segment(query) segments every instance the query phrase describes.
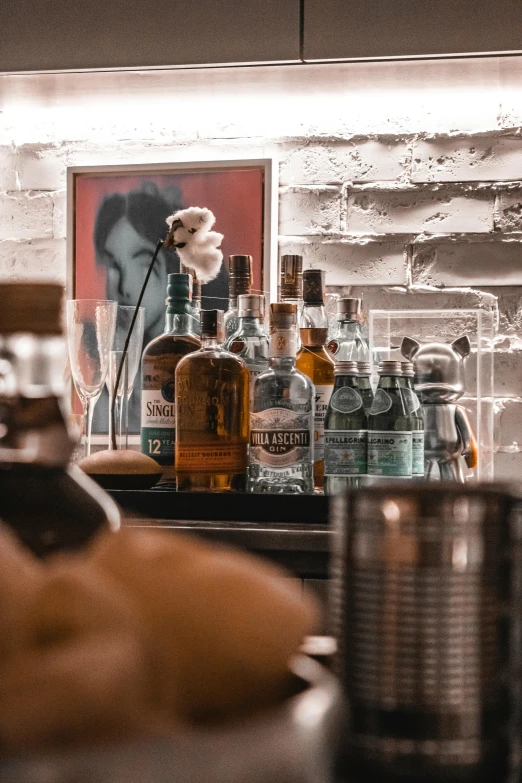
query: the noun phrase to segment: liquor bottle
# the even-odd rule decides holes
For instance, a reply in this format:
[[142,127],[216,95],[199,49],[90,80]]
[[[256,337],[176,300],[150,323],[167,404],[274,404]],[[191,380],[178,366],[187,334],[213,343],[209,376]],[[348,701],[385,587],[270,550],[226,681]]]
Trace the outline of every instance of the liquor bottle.
[[192,276],[192,296],[191,301],[192,325],[192,332],[199,337],[200,333],[200,323],[201,301],[201,283],[198,279],[195,270],[180,264],[180,272],[187,274]]
[[68,433],[64,417],[64,393],[65,343],[61,329],[62,285],[5,283],[0,285],[0,460],[0,520],[13,531],[24,544],[41,558],[58,551],[81,548],[98,530],[117,530],[120,525],[119,511],[111,498],[76,466],[68,464],[74,448]]
[[233,334],[237,330],[238,324],[238,295],[251,294],[252,276],[252,257],[249,255],[231,255],[229,258],[229,298],[228,309],[225,315],[225,340]]
[[297,368],[311,379],[315,386],[314,421],[314,480],[316,490],[320,491],[323,487],[324,475],[324,421],[334,383],[334,361],[325,347],[328,337],[328,326],[324,309],[324,273],[320,270],[307,270],[304,274],[304,306],[300,329],[301,347],[298,353],[296,364]]
[[141,426],[141,451],[156,460],[163,468],[162,484],[175,483],[175,406],[174,391],[176,366],[181,358],[187,354],[197,350],[200,346],[200,340],[193,330],[194,324],[191,302],[192,276],[186,273],[168,274],[166,321],[164,333],[151,341],[144,350],[142,361],[142,403]]
[[423,479],[425,474],[424,457],[424,420],[421,405],[417,395],[415,392],[413,383],[414,375],[414,367],[412,362],[406,361],[401,361],[402,373],[402,393],[405,407],[409,414],[412,433],[412,477],[415,479]]
[[364,409],[367,416],[369,415],[374,396],[371,384],[371,379],[370,362],[357,362],[358,376],[358,389],[363,401]]
[[313,492],[313,430],[314,386],[308,377],[296,369],[297,331],[296,324],[297,306],[291,303],[275,303],[270,306],[271,314],[270,368],[255,379],[250,420],[250,450],[249,487],[251,492],[309,494]]
[[238,329],[225,342],[224,349],[242,358],[246,365],[250,375],[250,388],[252,392],[254,379],[268,368],[269,362],[269,339],[261,323],[264,313],[264,297],[254,294],[247,294],[238,296]]
[[361,305],[361,300],[356,298],[342,298],[337,301],[337,314],[336,319],[337,325],[332,338],[329,342],[327,348],[337,362],[342,361],[354,361],[369,362],[369,353],[368,344],[362,334],[358,318],[360,313]]
[[412,479],[412,437],[410,417],[405,407],[401,387],[402,370],[400,361],[385,360],[379,366],[379,381],[368,419],[368,478],[364,483],[372,483],[380,478],[393,479]]
[[294,303],[297,307],[297,323],[300,325],[303,307],[303,270],[302,272],[303,259],[301,255],[282,255],[280,261],[280,273],[279,302]]
[[324,451],[325,469],[324,492],[329,495],[340,494],[360,486],[361,477],[367,474],[367,450],[368,422],[363,400],[358,387],[358,371],[357,362],[338,362],[334,369],[335,379],[334,389],[330,400],[325,421],[325,440]]
[[246,480],[249,416],[249,373],[242,359],[223,349],[223,312],[219,310],[201,310],[201,349],[182,358],[176,367],[176,467],[177,487],[179,491],[227,491],[244,489]]

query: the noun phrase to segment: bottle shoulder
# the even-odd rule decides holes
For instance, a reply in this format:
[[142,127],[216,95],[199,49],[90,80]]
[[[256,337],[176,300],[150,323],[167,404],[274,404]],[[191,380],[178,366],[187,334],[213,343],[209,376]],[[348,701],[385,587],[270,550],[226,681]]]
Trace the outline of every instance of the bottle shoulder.
[[201,344],[199,338],[195,335],[181,335],[170,333],[163,333],[148,343],[143,352],[143,359],[166,354],[185,354],[199,350]]
[[183,357],[178,364],[177,373],[189,372],[207,372],[220,369],[241,374],[245,374],[248,378],[248,371],[245,363],[242,358],[226,350],[212,349],[200,349]]

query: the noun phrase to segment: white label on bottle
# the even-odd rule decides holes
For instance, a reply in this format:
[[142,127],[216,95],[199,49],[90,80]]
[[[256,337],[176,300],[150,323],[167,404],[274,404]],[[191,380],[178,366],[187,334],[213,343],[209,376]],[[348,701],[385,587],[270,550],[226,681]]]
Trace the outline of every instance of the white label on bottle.
[[250,422],[250,462],[259,464],[265,467],[288,468],[298,463],[311,462],[313,451],[313,444],[311,436],[311,413],[301,413],[281,408],[271,408],[257,413],[251,413]]
[[290,329],[273,332],[270,337],[270,356],[274,358],[295,357],[298,346],[298,336],[295,329]]
[[412,431],[369,431],[368,433],[368,474],[375,476],[406,477],[412,477]]
[[356,411],[363,406],[363,402],[359,392],[351,387],[341,387],[335,391],[331,398],[330,402],[331,408],[341,413],[348,414]]
[[412,474],[415,476],[424,476],[425,469],[424,462],[424,431],[422,430],[412,432]]
[[163,395],[161,390],[142,390],[142,427],[173,429],[175,428],[175,403],[166,399]]
[[334,476],[364,475],[367,471],[367,430],[325,430],[325,475]]
[[315,385],[315,392],[314,421],[314,459],[316,462],[324,458],[324,424],[329,402],[333,391],[333,385]]

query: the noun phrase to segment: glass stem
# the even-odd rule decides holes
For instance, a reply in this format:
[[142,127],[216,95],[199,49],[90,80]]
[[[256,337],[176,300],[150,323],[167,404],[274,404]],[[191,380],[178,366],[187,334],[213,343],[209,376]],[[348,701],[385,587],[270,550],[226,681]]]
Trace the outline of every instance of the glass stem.
[[85,412],[85,431],[86,435],[85,452],[85,456],[90,456],[91,450],[91,443],[92,425],[94,408],[96,404],[99,395],[97,396],[89,397],[86,404],[84,414]]

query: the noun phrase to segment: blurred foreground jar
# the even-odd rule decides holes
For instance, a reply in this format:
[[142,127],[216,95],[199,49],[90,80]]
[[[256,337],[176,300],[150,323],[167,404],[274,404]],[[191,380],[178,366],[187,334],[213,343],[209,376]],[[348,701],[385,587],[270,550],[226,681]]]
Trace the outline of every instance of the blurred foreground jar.
[[68,464],[74,445],[68,434],[63,411],[65,348],[61,325],[62,286],[51,284],[0,284],[0,521],[10,526],[22,541],[40,557],[59,550],[80,548],[97,530],[104,527],[118,529],[120,522],[119,512],[111,499],[77,467]]
[[334,625],[339,644],[337,664],[349,700],[350,728],[345,741],[345,764],[357,780],[488,782],[515,781],[520,747],[520,617],[521,604],[520,545],[515,498],[496,485],[468,488],[442,483],[434,487],[383,485],[332,500],[334,531],[332,606]]

